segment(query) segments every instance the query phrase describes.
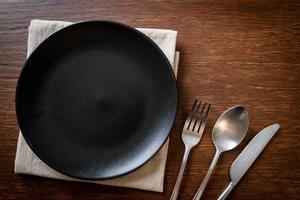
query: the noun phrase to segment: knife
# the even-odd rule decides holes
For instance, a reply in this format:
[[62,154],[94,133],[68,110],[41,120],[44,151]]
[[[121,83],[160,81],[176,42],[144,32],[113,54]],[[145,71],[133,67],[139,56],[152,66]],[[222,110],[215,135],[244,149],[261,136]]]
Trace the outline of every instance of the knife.
[[231,181],[224,191],[223,192],[219,197],[218,200],[225,200],[226,198],[232,190],[237,184],[247,171],[254,162],[259,155],[281,126],[278,124],[273,124],[269,126],[268,126],[259,132],[249,143],[243,150],[235,160],[232,164],[230,170],[230,175]]

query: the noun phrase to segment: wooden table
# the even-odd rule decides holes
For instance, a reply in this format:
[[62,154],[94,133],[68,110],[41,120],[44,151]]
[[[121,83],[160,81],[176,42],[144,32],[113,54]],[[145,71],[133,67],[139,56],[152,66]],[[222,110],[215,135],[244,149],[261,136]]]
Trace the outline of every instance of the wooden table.
[[[180,136],[187,109],[191,106],[193,99],[197,97],[212,103],[213,107],[202,141],[192,152],[183,181],[183,186],[178,199],[191,199],[202,180],[213,157],[214,149],[211,139],[212,126],[217,118],[226,108],[238,104],[246,106],[250,114],[250,127],[246,138],[238,148],[223,155],[206,189],[203,199],[216,199],[228,181],[228,170],[233,160],[256,133],[268,124],[276,122],[281,123],[281,129],[230,196],[229,199],[271,199],[300,199],[300,54],[300,3],[296,1],[239,1],[235,0],[219,1],[155,1],[151,3],[147,1],[73,1],[69,3],[45,0],[41,1],[19,1],[5,0],[0,2],[0,175],[0,199],[132,199],[151,200],[168,199],[174,185],[183,153],[183,146]],[[26,56],[27,29],[31,19],[45,19],[75,21],[93,19],[107,19],[119,21],[135,27],[162,28],[178,30],[178,41],[177,48],[181,53],[178,81],[179,99],[178,115],[171,136],[166,172],[164,193],[157,193],[138,190],[82,183],[69,182],[22,175],[15,175],[13,170],[18,131],[14,105],[14,98],[16,83]]]

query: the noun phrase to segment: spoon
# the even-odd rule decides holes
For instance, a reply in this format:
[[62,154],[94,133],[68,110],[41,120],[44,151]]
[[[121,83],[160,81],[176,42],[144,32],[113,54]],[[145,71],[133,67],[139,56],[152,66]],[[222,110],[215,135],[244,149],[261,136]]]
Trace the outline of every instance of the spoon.
[[245,136],[248,128],[249,122],[249,118],[248,113],[244,107],[240,106],[234,106],[225,111],[219,118],[216,122],[213,129],[212,134],[212,139],[216,149],[216,152],[212,162],[204,179],[193,199],[194,200],[200,200],[205,188],[212,173],[220,156],[222,152],[228,151],[238,146]]

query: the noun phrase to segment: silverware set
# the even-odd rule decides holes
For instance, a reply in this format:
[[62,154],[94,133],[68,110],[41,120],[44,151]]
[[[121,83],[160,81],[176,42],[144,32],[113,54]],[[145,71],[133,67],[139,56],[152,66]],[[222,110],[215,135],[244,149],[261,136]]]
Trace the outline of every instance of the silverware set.
[[[207,172],[198,190],[192,200],[199,200],[201,197],[217,163],[218,159],[223,152],[231,150],[238,146],[244,138],[247,132],[249,124],[249,116],[247,110],[242,106],[234,106],[225,111],[216,122],[212,131],[212,140],[216,149],[215,155]],[[185,148],[185,150],[181,166],[179,172],[170,200],[176,200],[180,187],[182,178],[187,161],[190,150],[200,142],[210,110],[211,104],[206,102],[202,106],[202,102],[197,99],[194,103],[192,108],[189,113],[184,125],[182,133],[182,138]],[[231,181],[217,200],[224,200],[250,167],[280,127],[279,124],[274,124],[265,128],[254,137],[235,160],[232,164],[229,174],[230,174]]]

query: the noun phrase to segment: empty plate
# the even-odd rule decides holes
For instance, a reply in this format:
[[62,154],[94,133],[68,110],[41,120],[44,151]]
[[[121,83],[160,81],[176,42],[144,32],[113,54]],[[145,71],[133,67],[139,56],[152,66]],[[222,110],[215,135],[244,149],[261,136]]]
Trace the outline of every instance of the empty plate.
[[111,179],[129,173],[146,163],[160,148],[168,137],[175,118],[177,106],[177,96],[176,83],[171,66],[164,54],[154,42],[142,33],[126,25],[108,21],[88,21],[71,25],[53,34],[38,46],[25,63],[17,84],[16,95],[16,110],[19,126],[24,137],[31,148],[38,157],[52,168],[66,175],[83,179]]

